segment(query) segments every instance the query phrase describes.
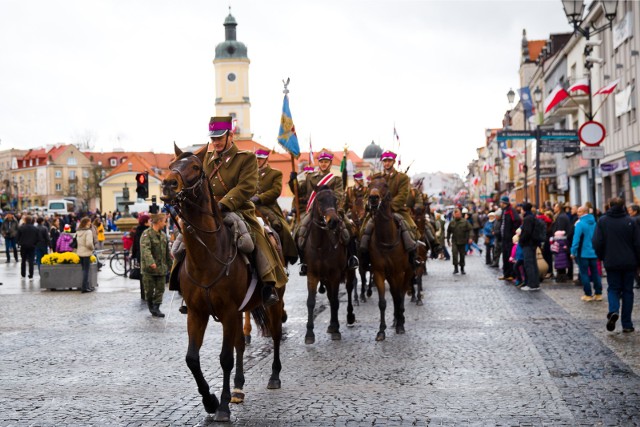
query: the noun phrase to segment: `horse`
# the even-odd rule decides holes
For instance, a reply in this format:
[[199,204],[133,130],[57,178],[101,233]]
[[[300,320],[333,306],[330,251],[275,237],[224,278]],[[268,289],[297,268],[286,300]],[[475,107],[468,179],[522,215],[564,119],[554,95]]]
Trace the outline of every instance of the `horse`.
[[414,273],[409,261],[408,253],[402,242],[400,227],[397,223],[391,210],[391,195],[385,176],[379,176],[373,178],[369,188],[369,208],[372,216],[370,220],[374,222],[374,227],[369,246],[372,273],[379,297],[380,323],[379,330],[376,336],[376,341],[383,341],[385,337],[386,324],[385,319],[386,302],[385,295],[385,279],[389,284],[394,306],[394,321],[396,333],[401,334],[405,333],[404,300],[405,295],[411,288],[411,283]]
[[[273,305],[266,310],[262,307],[261,284],[249,295],[251,273],[247,263],[238,252],[232,232],[224,223],[203,168],[205,150],[195,153],[183,152],[175,145],[176,157],[169,166],[169,171],[162,183],[162,200],[171,206],[181,217],[184,229],[183,237],[187,255],[177,270],[183,298],[188,306],[187,319],[188,343],[186,362],[197,384],[206,413],[215,413],[214,421],[230,421],[229,403],[241,403],[244,399],[244,384],[243,359],[245,344],[242,333],[242,310],[251,310],[260,327],[270,331],[273,340],[274,356],[271,375],[266,388],[275,389],[282,387],[279,375],[281,370],[280,353],[280,343],[282,335],[282,302]],[[215,394],[210,391],[201,369],[199,353],[210,316],[222,324],[223,336],[220,363],[223,373],[223,386],[219,401]],[[233,394],[230,389],[230,375],[234,365],[234,347],[236,354]],[[283,288],[278,290],[281,302],[284,292]]]
[[[354,226],[354,235],[358,235],[364,221],[366,214],[365,198],[353,191],[353,197],[349,197],[350,204],[348,205],[349,216]],[[358,270],[361,280],[361,284],[360,301],[366,302],[366,299],[372,295],[372,282],[371,277],[367,283],[367,267],[364,262],[360,262]],[[354,301],[358,304],[357,286],[354,286]]]
[[314,312],[318,282],[325,288],[330,304],[330,323],[327,330],[333,340],[341,340],[341,334],[339,330],[338,312],[339,306],[339,288],[341,281],[346,283],[348,300],[347,313],[347,324],[352,326],[355,321],[352,302],[352,290],[354,285],[355,275],[354,271],[347,268],[347,247],[340,242],[341,236],[341,220],[337,212],[337,198],[332,189],[326,186],[321,186],[316,191],[316,197],[308,214],[310,218],[309,230],[304,250],[307,267],[307,286],[308,294],[307,301],[308,317],[305,344],[311,344],[315,343],[314,324]]

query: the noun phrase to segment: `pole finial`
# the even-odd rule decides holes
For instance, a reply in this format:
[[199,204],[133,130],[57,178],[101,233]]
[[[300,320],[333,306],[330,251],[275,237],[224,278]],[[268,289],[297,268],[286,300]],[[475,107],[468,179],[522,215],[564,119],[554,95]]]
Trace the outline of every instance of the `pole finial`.
[[285,82],[285,80],[282,80],[283,84],[284,84],[284,88],[283,92],[286,96],[289,93],[288,86],[290,82],[290,78],[287,78]]

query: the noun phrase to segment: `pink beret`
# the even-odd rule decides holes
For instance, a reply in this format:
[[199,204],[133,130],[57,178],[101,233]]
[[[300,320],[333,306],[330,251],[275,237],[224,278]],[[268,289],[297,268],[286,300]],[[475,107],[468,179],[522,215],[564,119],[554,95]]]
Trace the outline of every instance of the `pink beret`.
[[256,157],[262,159],[266,158],[269,156],[270,152],[269,150],[259,149],[257,149],[255,153]]
[[380,160],[386,160],[388,159],[395,160],[397,156],[397,154],[391,151],[387,150],[388,151],[384,151],[381,155]]

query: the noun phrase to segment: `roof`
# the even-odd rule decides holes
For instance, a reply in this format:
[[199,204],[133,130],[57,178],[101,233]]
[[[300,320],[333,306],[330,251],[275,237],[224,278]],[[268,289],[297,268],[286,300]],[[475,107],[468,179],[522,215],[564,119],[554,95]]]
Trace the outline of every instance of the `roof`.
[[534,40],[528,42],[529,55],[529,59],[531,62],[535,62],[538,58],[543,48],[547,43],[547,41],[545,40]]
[[99,162],[106,168],[110,167],[110,159],[115,158],[118,165],[123,163],[122,159],[128,160],[130,158],[135,155],[143,159],[153,167],[161,169],[168,169],[168,167],[175,155],[171,153],[138,152],[122,152],[83,152],[95,165]]
[[[110,172],[105,179],[119,174],[126,173],[135,173],[148,172],[150,177],[153,177],[159,180],[162,180],[162,174],[156,173],[153,168],[153,166],[142,157],[135,153],[131,153],[133,154],[129,157],[128,157],[126,162],[121,163]],[[129,164],[131,164],[131,171],[129,168]]]

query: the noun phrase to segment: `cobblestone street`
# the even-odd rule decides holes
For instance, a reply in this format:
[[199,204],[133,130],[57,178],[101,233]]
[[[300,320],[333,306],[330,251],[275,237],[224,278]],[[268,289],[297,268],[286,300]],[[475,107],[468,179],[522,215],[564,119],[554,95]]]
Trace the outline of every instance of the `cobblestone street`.
[[[543,281],[541,293],[526,293],[497,280],[497,271],[484,265],[484,257],[470,256],[466,276],[452,275],[452,266],[447,261],[430,261],[425,279],[425,304],[421,308],[406,300],[406,334],[397,336],[389,326],[385,342],[375,342],[379,322],[378,295],[355,308],[357,321],[354,327],[346,327],[346,296],[342,295],[340,313],[342,341],[332,341],[325,332],[329,318],[326,295],[318,295],[315,345],[305,345],[306,305],[306,284],[293,268],[286,298],[288,315],[282,352],[281,390],[266,390],[272,360],[270,339],[254,336],[246,354],[246,403],[232,407],[232,423],[243,426],[283,425],[344,426],[397,425],[640,425],[640,334],[622,334],[619,322],[614,333],[605,331],[607,302],[580,302],[581,288],[570,284],[558,285]],[[140,301],[138,282],[113,276],[106,268],[98,275],[99,291],[85,295],[75,291],[40,291],[37,277],[31,282],[19,278],[17,264],[0,264],[0,304],[3,318],[0,327],[0,426],[173,426],[214,424],[205,414],[195,383],[185,363],[187,340],[185,316],[178,313],[179,298],[167,290],[162,308],[168,316],[163,320],[151,317],[145,304]],[[220,393],[222,378],[218,360],[221,326],[211,322],[200,357],[205,375],[216,395]],[[387,323],[391,326],[392,306],[388,292]],[[640,311],[637,301],[634,314],[637,328]]]

